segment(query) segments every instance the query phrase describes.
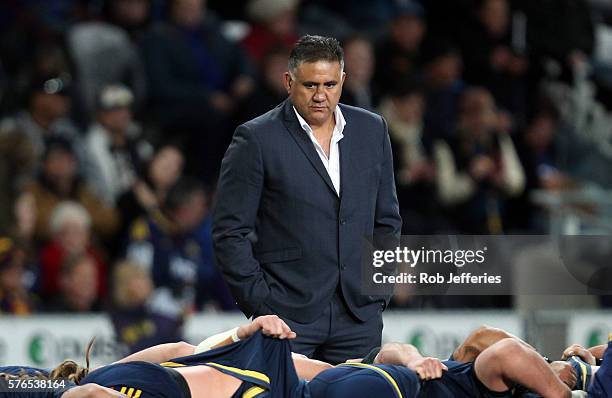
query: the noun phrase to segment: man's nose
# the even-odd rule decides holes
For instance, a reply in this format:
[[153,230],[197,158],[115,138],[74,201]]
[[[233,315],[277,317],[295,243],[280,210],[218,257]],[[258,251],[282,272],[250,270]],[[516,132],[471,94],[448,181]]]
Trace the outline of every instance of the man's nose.
[[314,93],[313,100],[317,102],[321,102],[325,101],[326,98],[325,93],[323,88],[317,88],[316,92]]

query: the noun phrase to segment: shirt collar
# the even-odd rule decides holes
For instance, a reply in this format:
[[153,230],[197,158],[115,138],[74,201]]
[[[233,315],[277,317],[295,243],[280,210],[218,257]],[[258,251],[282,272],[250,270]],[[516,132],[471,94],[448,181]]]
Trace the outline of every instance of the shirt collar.
[[[333,133],[333,139],[338,140],[343,138],[343,132],[346,122],[339,105],[336,105],[334,112],[334,116],[336,123]],[[312,129],[305,120],[299,113],[295,107],[296,106],[292,106],[297,118],[300,125],[304,131],[310,134],[312,133]]]

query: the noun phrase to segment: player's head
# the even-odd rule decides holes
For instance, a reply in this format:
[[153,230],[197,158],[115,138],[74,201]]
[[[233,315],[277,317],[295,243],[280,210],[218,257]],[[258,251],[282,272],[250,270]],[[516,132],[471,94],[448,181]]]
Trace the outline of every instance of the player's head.
[[88,344],[86,350],[86,367],[84,367],[71,360],[66,360],[61,363],[50,372],[49,377],[51,379],[65,379],[75,383],[75,384],[79,384],[82,379],[88,375],[90,363],[90,353],[96,338],[92,338]]
[[293,104],[299,113],[311,127],[315,128],[321,126],[330,120],[340,98],[345,75],[344,70],[344,56],[342,48],[338,40],[328,37],[306,35],[299,39],[289,55],[288,70],[285,74],[284,84]]

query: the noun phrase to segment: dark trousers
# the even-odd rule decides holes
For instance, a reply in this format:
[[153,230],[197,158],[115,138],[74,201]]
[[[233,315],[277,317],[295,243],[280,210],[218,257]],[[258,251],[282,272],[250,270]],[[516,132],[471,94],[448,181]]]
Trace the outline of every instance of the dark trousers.
[[368,354],[372,349],[381,345],[381,340],[383,324],[382,319],[382,307],[377,315],[364,322],[362,322],[353,316],[340,295],[336,292],[318,319],[311,323],[303,324],[281,317],[297,335],[296,339],[291,341],[292,351],[305,355],[311,358],[321,360],[333,364],[343,363],[348,359],[361,358]]

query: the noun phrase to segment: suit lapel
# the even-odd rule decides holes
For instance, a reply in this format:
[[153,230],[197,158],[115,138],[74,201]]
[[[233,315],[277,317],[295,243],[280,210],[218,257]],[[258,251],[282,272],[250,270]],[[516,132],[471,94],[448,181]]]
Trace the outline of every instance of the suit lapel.
[[304,153],[312,165],[331,190],[336,195],[335,189],[327,171],[324,166],[312,142],[306,133],[299,124],[291,102],[288,98],[283,106],[284,124],[300,148]]

